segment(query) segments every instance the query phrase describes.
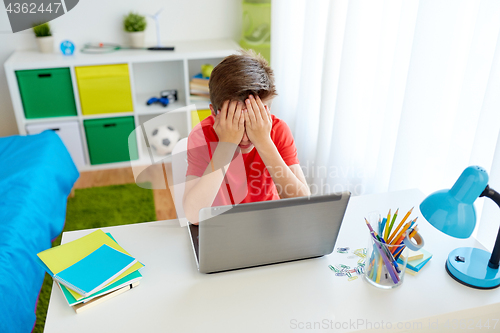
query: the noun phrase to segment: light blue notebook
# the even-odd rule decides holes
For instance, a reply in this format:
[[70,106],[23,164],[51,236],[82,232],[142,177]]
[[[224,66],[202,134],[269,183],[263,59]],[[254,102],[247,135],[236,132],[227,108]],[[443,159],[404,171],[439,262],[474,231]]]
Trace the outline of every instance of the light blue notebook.
[[53,276],[54,279],[69,288],[86,297],[98,291],[121,274],[131,266],[136,263],[136,259],[112,248],[107,245],[102,246],[78,262]]

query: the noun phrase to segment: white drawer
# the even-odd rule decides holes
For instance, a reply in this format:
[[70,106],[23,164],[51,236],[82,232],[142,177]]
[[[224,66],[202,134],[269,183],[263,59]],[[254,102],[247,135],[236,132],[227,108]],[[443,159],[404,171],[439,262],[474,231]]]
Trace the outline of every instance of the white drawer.
[[76,166],[79,168],[84,166],[85,162],[81,137],[80,129],[77,121],[67,121],[65,122],[55,122],[35,124],[30,124],[26,125],[26,129],[28,134],[37,134],[42,132],[46,130],[54,130],[59,136],[65,145],[69,152]]

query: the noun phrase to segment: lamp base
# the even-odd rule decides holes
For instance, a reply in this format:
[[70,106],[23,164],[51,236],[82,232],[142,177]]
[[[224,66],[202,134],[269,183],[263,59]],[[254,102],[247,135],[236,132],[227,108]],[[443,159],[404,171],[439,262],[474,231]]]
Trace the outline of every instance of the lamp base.
[[458,248],[450,252],[446,264],[446,269],[450,276],[458,282],[470,287],[480,289],[493,289],[500,286],[500,269],[494,269],[489,267],[488,264],[491,254],[488,252],[477,248],[467,247]]

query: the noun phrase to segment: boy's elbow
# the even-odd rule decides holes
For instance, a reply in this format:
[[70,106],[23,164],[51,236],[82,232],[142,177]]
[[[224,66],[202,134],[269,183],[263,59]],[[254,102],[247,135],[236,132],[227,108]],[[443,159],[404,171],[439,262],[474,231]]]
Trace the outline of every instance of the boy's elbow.
[[305,186],[305,191],[303,192],[305,192],[303,196],[311,196],[311,192],[308,186]]
[[302,186],[300,188],[300,192],[301,196],[311,196],[311,192],[309,186],[308,186],[306,181],[304,179],[304,182],[302,182]]
[[195,208],[190,205],[189,206],[189,201],[187,197],[185,197],[183,202],[183,206],[185,215],[189,222],[196,225],[199,223],[198,219],[198,215],[199,211]]
[[186,211],[186,217],[190,223],[195,224],[193,225],[198,225],[199,223],[198,214],[197,214],[194,212],[190,212]]
[[311,193],[308,187],[306,186],[307,187],[300,189],[301,190],[297,191],[297,195],[294,197],[299,197],[310,196],[311,194]]
[[182,205],[184,209],[184,213],[189,222],[193,224],[198,224],[198,213],[196,209],[190,205],[189,194],[190,193],[185,193],[184,196],[184,200],[182,200]]

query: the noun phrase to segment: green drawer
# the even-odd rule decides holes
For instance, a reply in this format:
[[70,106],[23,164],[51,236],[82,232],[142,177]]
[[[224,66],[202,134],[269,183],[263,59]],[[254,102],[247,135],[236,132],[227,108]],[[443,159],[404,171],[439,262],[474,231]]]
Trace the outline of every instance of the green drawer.
[[25,114],[26,118],[38,118],[68,116],[73,116],[77,114],[73,89],[71,79],[70,68],[52,68],[50,69],[28,70],[16,71],[17,78]]
[[129,135],[135,130],[134,117],[129,116],[125,117],[108,118],[89,120],[84,120],[84,124],[90,157],[90,161],[92,165],[98,164],[118,162],[133,160],[138,160],[137,143],[134,135],[130,141],[130,153],[129,150]]

